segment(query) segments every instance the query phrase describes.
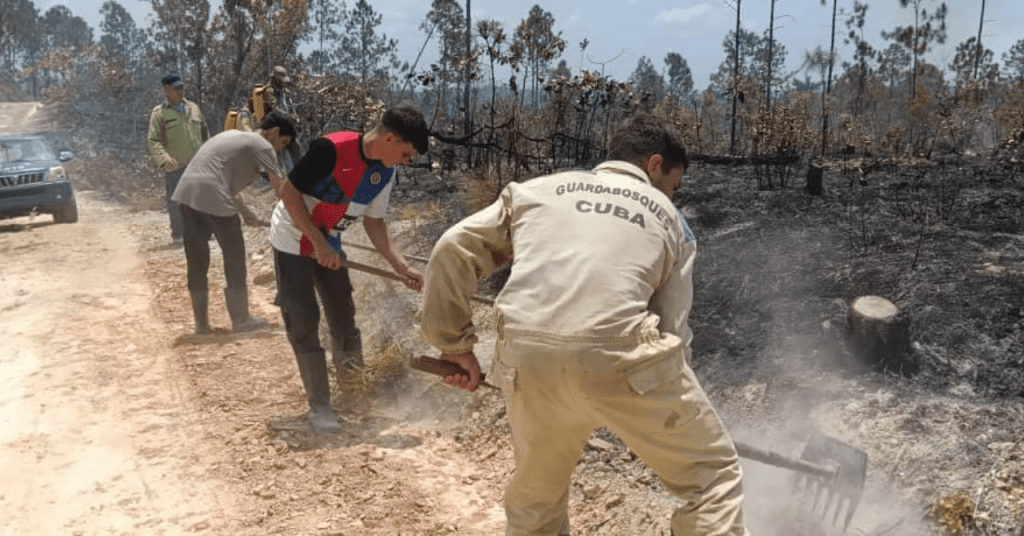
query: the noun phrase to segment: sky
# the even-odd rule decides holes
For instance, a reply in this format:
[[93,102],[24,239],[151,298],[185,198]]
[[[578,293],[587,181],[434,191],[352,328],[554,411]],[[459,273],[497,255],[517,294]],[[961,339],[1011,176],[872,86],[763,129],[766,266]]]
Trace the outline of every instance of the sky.
[[[554,16],[556,30],[568,42],[562,58],[576,75],[581,68],[599,72],[621,81],[628,79],[642,56],[649,58],[657,69],[665,73],[664,57],[670,52],[680,53],[691,67],[696,89],[704,89],[725,57],[722,42],[736,24],[735,0],[542,0],[522,3],[505,0],[471,0],[471,14],[474,21],[486,18],[501,22],[509,34],[528,14],[534,3]],[[833,0],[822,6],[820,0],[777,0],[775,8],[775,39],[787,48],[786,71],[800,70],[805,53],[819,45],[828,50]],[[429,9],[430,0],[368,0],[382,18],[382,33],[398,41],[400,59],[413,63],[427,36],[419,27]],[[1002,64],[1002,55],[1024,37],[1024,13],[1018,0],[987,0],[982,43],[995,53],[995,61]],[[936,46],[927,58],[945,70],[955,55],[957,45],[978,34],[981,0],[945,0],[948,7],[946,44]],[[888,47],[880,32],[913,23],[913,9],[900,7],[900,0],[860,0],[869,5],[865,35],[876,48]],[[33,0],[41,13],[53,5],[63,4],[94,28],[94,36],[99,37],[100,9],[105,0]],[[742,26],[761,35],[769,26],[771,0],[741,0]],[[148,0],[119,0],[140,26],[148,26],[152,13]],[[837,61],[850,60],[853,50],[842,42],[845,28],[842,13],[837,16]],[[436,40],[428,45],[416,71],[426,68],[437,56]],[[939,0],[923,0],[924,7],[931,12],[940,5]],[[853,0],[839,0],[839,10],[852,11]],[[585,38],[589,42],[584,55],[578,46]],[[215,10],[220,0],[210,0]]]

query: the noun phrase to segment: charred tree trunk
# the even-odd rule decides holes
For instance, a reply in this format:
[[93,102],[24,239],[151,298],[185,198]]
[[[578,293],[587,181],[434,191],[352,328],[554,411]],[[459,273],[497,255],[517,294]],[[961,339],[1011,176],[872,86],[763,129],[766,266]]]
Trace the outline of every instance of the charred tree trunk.
[[984,21],[985,5],[985,0],[982,0],[981,5],[981,14],[979,22],[979,27],[976,44],[976,49],[972,74],[972,81],[977,79],[980,60],[984,50],[981,41]]
[[812,195],[823,195],[823,168],[816,164],[811,164],[808,169],[806,187],[807,192]]
[[739,36],[741,19],[741,0],[737,0],[736,10],[737,12],[737,19],[735,41],[735,51],[733,74],[733,86],[731,127],[730,150],[730,155],[735,155],[737,102],[739,93],[739,68],[740,60],[739,56],[740,52],[739,48],[740,44],[740,40]]
[[767,80],[765,91],[766,99],[766,110],[771,118],[772,102],[771,97],[772,79],[773,75],[772,70],[772,66],[774,58],[774,13],[776,0],[771,0],[770,19],[769,24],[768,43]]
[[831,38],[829,54],[828,76],[826,82],[823,95],[822,126],[822,156],[826,155],[828,140],[828,135],[830,108],[829,101],[835,56],[835,34],[837,7],[837,0],[833,0],[833,8],[831,32]]
[[[472,83],[471,78],[471,71],[469,59],[472,53],[472,37],[471,0],[466,0],[466,19],[465,62],[463,76],[465,85],[463,99],[464,116],[463,135],[468,136],[473,132],[473,118],[472,109],[470,103],[470,92]],[[473,155],[472,146],[467,149],[466,161],[472,165],[472,159]]]

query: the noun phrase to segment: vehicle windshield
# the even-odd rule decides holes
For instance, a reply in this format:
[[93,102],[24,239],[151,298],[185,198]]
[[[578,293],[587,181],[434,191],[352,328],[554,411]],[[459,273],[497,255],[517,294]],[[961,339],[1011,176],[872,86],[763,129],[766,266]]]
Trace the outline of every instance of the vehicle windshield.
[[0,163],[7,162],[49,160],[55,159],[52,153],[42,140],[38,139],[28,139],[26,140],[0,140]]

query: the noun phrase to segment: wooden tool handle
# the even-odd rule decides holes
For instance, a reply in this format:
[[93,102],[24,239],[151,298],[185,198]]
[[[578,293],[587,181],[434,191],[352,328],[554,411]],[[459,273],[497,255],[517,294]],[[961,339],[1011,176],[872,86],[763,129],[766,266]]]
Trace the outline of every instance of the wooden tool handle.
[[[438,359],[425,356],[415,356],[410,359],[409,364],[411,368],[439,376],[444,377],[459,374],[469,377],[470,373],[454,362],[442,359]],[[497,387],[485,381],[486,375],[481,372],[480,377],[480,385],[491,388],[498,389]]]
[[[408,278],[391,271],[360,263],[346,259],[341,259],[341,266],[346,268],[364,272],[401,282],[406,282]],[[469,299],[488,305],[494,305],[494,300],[485,296],[477,295],[473,295]]]

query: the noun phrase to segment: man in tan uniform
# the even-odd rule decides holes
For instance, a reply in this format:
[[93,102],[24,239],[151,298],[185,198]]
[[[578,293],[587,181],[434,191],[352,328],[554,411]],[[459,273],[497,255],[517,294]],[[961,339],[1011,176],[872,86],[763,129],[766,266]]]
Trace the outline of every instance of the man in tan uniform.
[[495,203],[450,228],[434,247],[425,275],[422,333],[444,358],[460,364],[470,375],[450,375],[445,382],[472,391],[480,384],[480,366],[472,350],[476,341],[469,299],[481,279],[509,260],[513,262],[509,280],[496,300],[498,341],[490,378],[504,390],[515,453],[516,470],[505,496],[508,535],[569,535],[568,502],[570,477],[593,429],[607,425],[662,478],[665,488],[686,502],[671,515],[674,536],[744,536],[741,473],[735,447],[689,366],[692,334],[687,323],[693,295],[692,270],[697,246],[693,235],[670,199],[688,163],[680,135],[653,114],[638,114],[625,123],[611,139],[609,159],[591,171],[571,171],[508,185]]

